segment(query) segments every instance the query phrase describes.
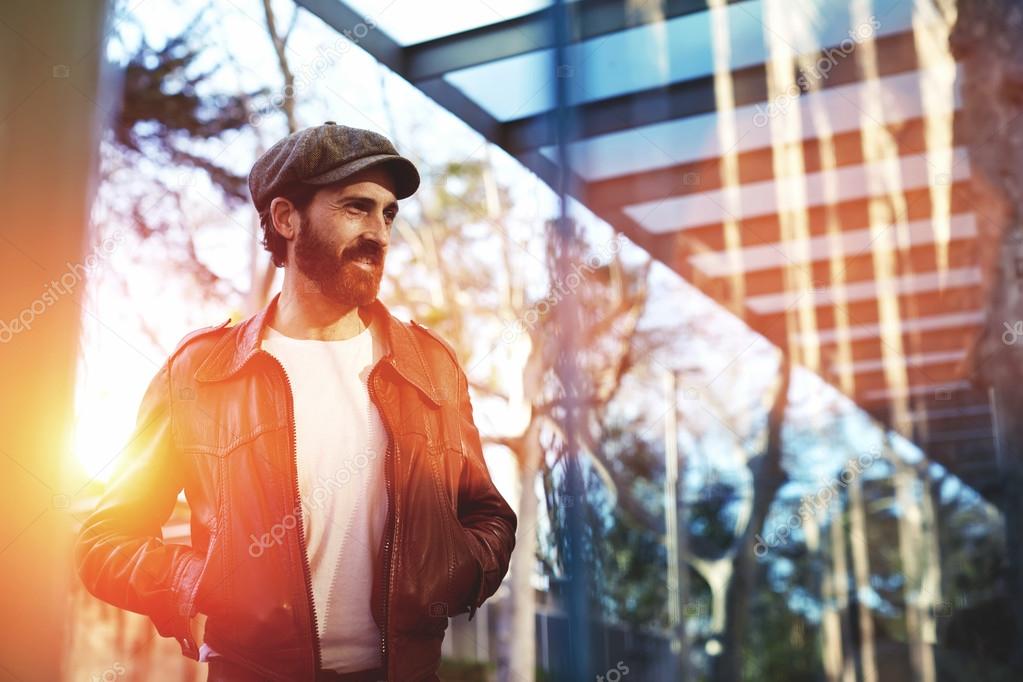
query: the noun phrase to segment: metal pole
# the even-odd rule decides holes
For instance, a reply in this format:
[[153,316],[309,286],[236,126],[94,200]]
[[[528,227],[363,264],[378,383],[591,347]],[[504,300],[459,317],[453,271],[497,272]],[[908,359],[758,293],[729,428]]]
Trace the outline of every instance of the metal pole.
[[[571,649],[566,670],[568,682],[585,682],[594,678],[591,650],[588,596],[589,568],[584,557],[585,487],[579,459],[577,432],[579,415],[577,370],[575,364],[577,342],[578,306],[576,294],[570,292],[557,305],[556,343],[558,348],[556,370],[564,391],[564,418],[563,429],[566,453],[565,493],[567,525],[567,610]],[[570,267],[568,260],[576,240],[575,227],[568,213],[568,198],[572,173],[569,163],[568,145],[573,127],[571,105],[569,99],[569,82],[576,76],[570,52],[570,18],[567,3],[563,0],[556,0],[553,14],[553,27],[555,40],[554,59],[555,109],[553,113],[557,134],[559,216],[552,235],[555,242],[555,274],[558,282],[566,281]]]
[[685,559],[687,540],[683,503],[684,496],[679,489],[679,483],[682,479],[678,443],[677,400],[677,382],[675,372],[669,371],[664,374],[664,394],[668,408],[665,420],[664,442],[665,446],[665,469],[664,498],[666,522],[667,576],[669,599],[669,620],[672,632],[671,649],[675,659],[679,680],[688,679],[688,647],[685,617],[685,606],[688,599],[688,577]]

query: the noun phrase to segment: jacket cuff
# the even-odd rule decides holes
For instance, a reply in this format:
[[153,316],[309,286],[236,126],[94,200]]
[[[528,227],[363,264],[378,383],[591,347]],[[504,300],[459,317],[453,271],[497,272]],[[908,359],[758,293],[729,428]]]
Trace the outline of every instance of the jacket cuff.
[[204,569],[205,561],[202,557],[191,551],[186,554],[181,567],[177,574],[172,588],[173,602],[173,623],[165,636],[172,636],[178,641],[183,655],[194,660],[199,661],[199,647],[191,633],[191,619],[197,611],[195,599],[200,577]]

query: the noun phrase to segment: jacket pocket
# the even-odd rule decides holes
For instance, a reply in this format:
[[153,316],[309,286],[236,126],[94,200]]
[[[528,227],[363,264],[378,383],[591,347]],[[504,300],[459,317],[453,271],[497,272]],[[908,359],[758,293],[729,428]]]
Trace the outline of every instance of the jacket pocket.
[[221,549],[221,540],[222,530],[221,521],[216,521],[204,559],[204,565],[199,577],[194,597],[194,606],[197,611],[207,616],[214,615],[225,612],[230,603],[228,582]]
[[474,541],[470,536],[470,532],[462,526],[453,511],[450,515],[453,539],[452,552],[452,570],[449,583],[449,599],[454,608],[450,616],[475,610],[477,598],[483,577],[483,567],[473,548]]
[[193,455],[202,455],[220,458],[226,457],[238,450],[242,446],[251,442],[262,434],[282,428],[280,424],[260,424],[251,429],[241,430],[230,430],[222,425],[211,426],[203,420],[196,420],[179,428],[181,443],[179,447],[183,453]]
[[401,465],[409,470],[403,491],[403,506],[396,546],[399,563],[395,577],[394,598],[389,610],[395,631],[405,634],[441,636],[448,626],[448,617],[467,610],[466,597],[471,587],[474,560],[461,527],[457,522],[451,500],[441,479],[443,449],[437,450],[428,435],[408,430],[402,437]]
[[457,463],[462,457],[461,450],[453,450],[447,447],[436,447],[431,454],[433,480],[437,494],[437,502],[441,512],[440,518],[445,527],[445,536],[448,540],[446,547],[448,559],[447,587],[444,600],[447,608],[446,615],[451,616],[467,612],[473,607],[483,572],[482,565],[472,546],[473,540],[457,516],[456,502],[452,502],[452,498],[457,498],[455,489],[449,493],[450,484],[447,477],[450,467],[448,463],[452,458]]
[[211,384],[176,385],[172,391],[172,430],[175,445],[185,454],[225,457],[265,433],[287,427],[287,415],[279,409],[268,390],[254,377],[242,382],[223,382]]

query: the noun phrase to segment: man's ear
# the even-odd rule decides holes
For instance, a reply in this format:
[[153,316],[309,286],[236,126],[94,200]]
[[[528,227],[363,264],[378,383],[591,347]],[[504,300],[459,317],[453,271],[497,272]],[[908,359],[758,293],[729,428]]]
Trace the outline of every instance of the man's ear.
[[300,222],[300,215],[290,200],[282,197],[276,197],[271,201],[270,208],[270,215],[273,227],[280,235],[286,239],[290,239],[294,238],[298,230]]

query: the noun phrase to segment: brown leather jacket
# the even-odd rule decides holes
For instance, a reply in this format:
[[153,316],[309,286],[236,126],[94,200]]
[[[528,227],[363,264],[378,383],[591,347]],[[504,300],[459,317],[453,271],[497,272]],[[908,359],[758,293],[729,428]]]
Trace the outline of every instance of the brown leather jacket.
[[[177,638],[185,655],[198,660],[198,646],[191,633],[190,620],[198,611],[207,615],[204,639],[214,650],[266,679],[313,680],[321,662],[297,482],[293,404],[289,380],[281,364],[258,345],[268,317],[279,297],[278,293],[263,310],[233,327],[225,323],[193,332],[183,339],[152,380],[141,403],[137,425],[118,473],[82,527],[75,549],[78,572],[90,593],[116,606],[150,616],[161,635]],[[384,462],[388,507],[387,524],[374,565],[375,578],[371,601],[389,681],[435,680],[449,615],[474,611],[495,592],[507,571],[518,521],[489,476],[469,399],[466,378],[449,346],[424,327],[400,322],[377,300],[369,307],[385,329],[389,351],[370,373],[369,390],[390,438]],[[191,510],[191,546],[164,542],[161,531],[182,488]]]

